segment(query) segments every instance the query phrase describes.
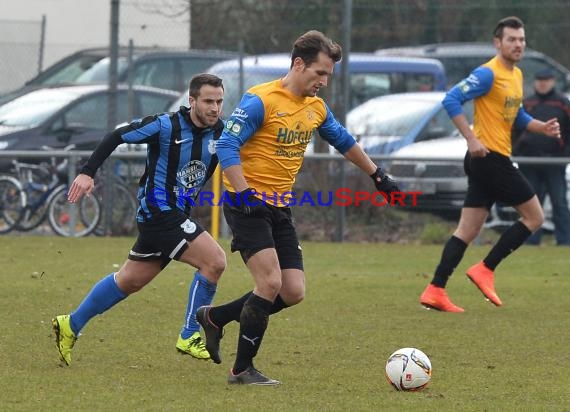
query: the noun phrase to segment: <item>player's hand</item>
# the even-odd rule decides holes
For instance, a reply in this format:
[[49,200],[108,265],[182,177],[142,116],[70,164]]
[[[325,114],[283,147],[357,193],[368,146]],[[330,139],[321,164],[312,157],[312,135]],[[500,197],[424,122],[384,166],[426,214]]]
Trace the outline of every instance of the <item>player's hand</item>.
[[241,213],[247,216],[256,217],[262,217],[267,213],[267,209],[263,201],[259,199],[255,196],[256,190],[251,188],[247,188],[241,192],[235,194],[235,199],[232,199],[234,207],[238,209]]
[[79,174],[74,180],[71,186],[68,191],[68,202],[74,203],[81,199],[85,195],[89,196],[94,188],[94,180],[89,176],[85,174]]
[[561,138],[560,129],[560,125],[557,119],[558,118],[552,118],[545,122],[544,123],[544,134],[551,137],[557,138]]
[[377,170],[372,174],[370,176],[374,182],[376,189],[380,192],[382,192],[389,196],[393,192],[400,192],[396,182],[392,178],[388,176],[382,168],[378,167],[377,166]]
[[469,154],[473,157],[485,157],[488,153],[489,155],[489,150],[476,138],[472,138],[467,140],[467,145]]

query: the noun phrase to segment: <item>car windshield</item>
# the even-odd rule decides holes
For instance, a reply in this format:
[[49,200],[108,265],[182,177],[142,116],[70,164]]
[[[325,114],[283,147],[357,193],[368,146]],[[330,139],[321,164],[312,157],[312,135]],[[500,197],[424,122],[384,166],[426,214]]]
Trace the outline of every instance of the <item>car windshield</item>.
[[[215,74],[223,78],[224,90],[223,111],[222,118],[228,118],[236,107],[237,107],[244,91],[256,85],[278,79],[281,76],[277,74],[268,74],[260,73],[253,76],[245,76],[244,85],[244,90],[240,90],[239,83],[239,73],[231,73],[210,71],[210,73]],[[170,111],[177,111],[180,106],[188,106],[188,93],[186,92],[181,94],[179,98],[170,106]]]
[[[434,79],[433,75],[427,74],[405,73],[350,73],[350,93],[349,110],[372,98],[396,92],[417,91],[427,91],[433,88]],[[239,88],[239,71],[235,70],[231,72],[225,69],[219,71],[213,70],[209,71],[223,78],[224,90],[223,118],[229,117],[238,104],[244,92],[255,85],[275,80],[281,77],[287,72],[287,67],[279,72],[272,71],[264,72],[260,71],[252,72],[245,70],[243,90]],[[325,99],[329,105],[333,106],[337,103],[334,98],[338,86],[337,82],[332,82],[329,90],[324,90],[320,97],[324,97],[327,92],[329,93]],[[182,96],[173,106],[173,110],[178,110],[179,105],[188,105],[187,96]]]
[[[110,57],[105,57],[99,61],[90,68],[84,72],[76,79],[76,83],[84,84],[87,83],[98,83],[107,82],[109,78]],[[128,66],[128,59],[125,57],[119,57],[117,61],[118,67],[117,71],[119,74],[126,70]]]
[[36,81],[31,81],[30,84],[43,85],[52,85],[70,83],[76,82],[78,78],[86,71],[87,71],[101,59],[101,56],[85,55],[78,59],[74,60],[71,62],[48,75],[48,70],[46,70],[46,76],[43,76]]
[[39,89],[17,98],[1,106],[0,107],[0,124],[5,126],[26,127],[35,127],[70,102],[77,98],[77,94],[68,92],[63,90]]
[[231,73],[222,72],[224,73],[214,73],[223,78],[224,90],[223,117],[226,118],[230,116],[239,103],[244,92],[255,85],[275,80],[279,78],[280,74],[270,73],[257,73],[254,75],[244,75],[244,81],[243,90],[240,90],[239,83],[239,72]]
[[438,101],[414,100],[408,99],[404,100],[386,99],[372,100],[362,105],[348,114],[347,122],[348,128],[354,135],[361,136],[404,136],[441,103]]

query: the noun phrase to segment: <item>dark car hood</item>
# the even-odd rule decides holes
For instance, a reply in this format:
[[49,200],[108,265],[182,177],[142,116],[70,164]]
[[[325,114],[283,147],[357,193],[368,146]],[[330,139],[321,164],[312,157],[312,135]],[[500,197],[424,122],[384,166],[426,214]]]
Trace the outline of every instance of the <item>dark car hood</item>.
[[[22,126],[9,126],[1,125],[0,123],[0,136],[3,136],[9,134],[15,133],[26,129],[26,127]],[[4,140],[6,139],[2,139],[0,140]]]

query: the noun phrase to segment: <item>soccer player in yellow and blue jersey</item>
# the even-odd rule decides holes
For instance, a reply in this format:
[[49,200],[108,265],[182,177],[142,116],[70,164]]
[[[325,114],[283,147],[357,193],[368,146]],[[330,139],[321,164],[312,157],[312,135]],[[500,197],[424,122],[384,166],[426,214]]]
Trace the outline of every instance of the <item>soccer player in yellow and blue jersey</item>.
[[289,195],[301,166],[306,148],[317,132],[349,160],[372,177],[377,189],[388,194],[398,190],[396,185],[363,151],[356,141],[335,118],[323,100],[317,96],[318,91],[327,84],[335,63],[341,59],[341,47],[317,31],[309,31],[297,39],[293,46],[290,69],[286,77],[254,87],[247,91],[227,122],[216,148],[224,174],[224,180],[230,202],[224,202],[224,214],[233,234],[232,251],[239,251],[254,279],[255,287],[253,291],[232,302],[216,307],[207,306],[198,309],[197,318],[205,332],[207,349],[214,362],[220,363],[219,347],[223,326],[232,321],[239,321],[240,327],[236,359],[227,381],[231,384],[275,385],[280,382],[267,377],[254,368],[253,363],[269,321],[269,315],[300,302],[304,298],[305,286],[302,254],[289,206]]
[[[502,260],[524,243],[527,238],[543,224],[543,214],[539,201],[532,188],[520,172],[511,162],[511,131],[513,127],[547,135],[556,139],[560,139],[560,128],[556,118],[543,122],[533,118],[522,108],[523,94],[523,74],[515,64],[522,59],[525,47],[525,34],[523,22],[518,17],[508,17],[500,20],[494,31],[494,45],[498,51],[496,56],[475,70],[465,79],[449,90],[443,102],[446,111],[467,142],[468,150],[463,164],[468,178],[468,188],[458,227],[446,244],[432,280],[420,297],[420,303],[426,307],[449,312],[463,312],[464,309],[452,303],[445,290],[448,279],[461,260],[468,244],[474,240],[480,232],[494,203],[498,201],[515,208],[521,218],[505,231],[484,259],[467,270],[467,276],[479,289],[487,299],[497,306],[503,305],[494,287],[494,270]],[[469,125],[461,106],[465,101],[473,99],[475,111],[473,130]]]

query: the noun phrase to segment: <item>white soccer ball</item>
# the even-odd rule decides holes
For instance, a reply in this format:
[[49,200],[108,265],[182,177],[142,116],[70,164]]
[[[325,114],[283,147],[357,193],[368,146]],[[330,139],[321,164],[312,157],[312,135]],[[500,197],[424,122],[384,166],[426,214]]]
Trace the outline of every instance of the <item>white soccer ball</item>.
[[389,383],[398,391],[415,391],[420,390],[428,384],[431,378],[432,372],[431,362],[427,355],[420,350],[415,348],[401,348],[391,354],[386,363],[386,376]]

